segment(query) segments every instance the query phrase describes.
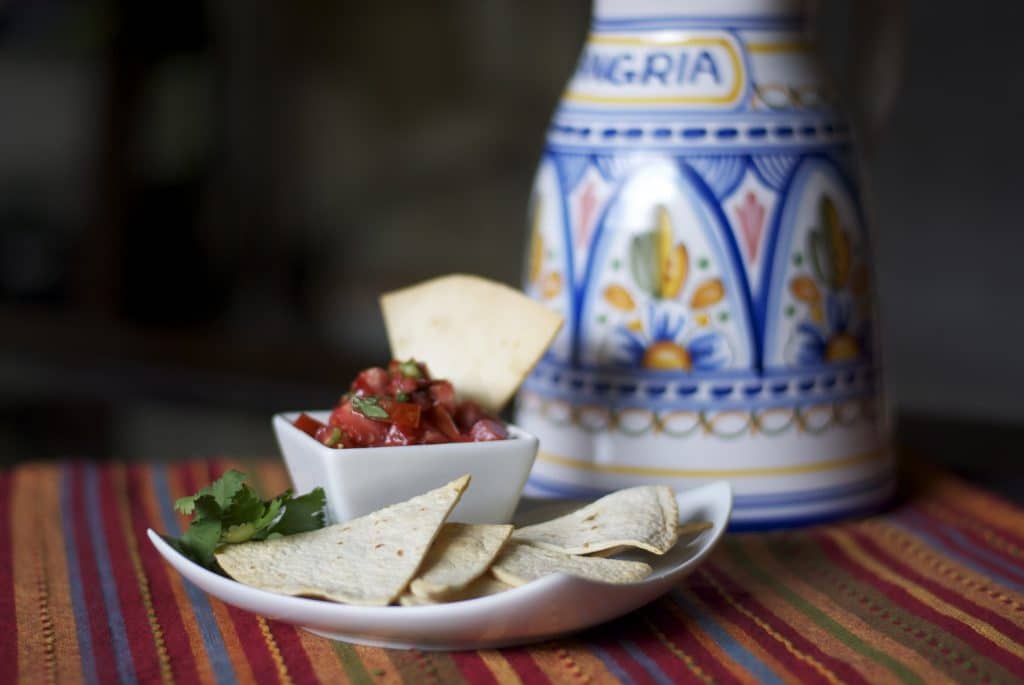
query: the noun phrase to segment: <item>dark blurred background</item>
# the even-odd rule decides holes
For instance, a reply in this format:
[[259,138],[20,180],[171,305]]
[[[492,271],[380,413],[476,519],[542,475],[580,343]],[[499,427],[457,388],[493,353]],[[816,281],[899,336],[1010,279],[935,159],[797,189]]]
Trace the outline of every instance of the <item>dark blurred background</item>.
[[[380,292],[431,275],[460,269],[518,282],[526,200],[548,120],[584,37],[590,12],[588,0],[476,0],[360,2],[333,0],[145,3],[110,0],[0,1],[0,461],[67,455],[142,458],[274,453],[268,418],[272,411],[330,405],[357,368],[385,359],[386,342],[375,299]],[[1018,53],[1024,3],[907,2],[905,79],[894,111],[868,162],[874,198],[888,392],[900,436],[915,448],[961,454],[996,453],[1009,465],[1017,461],[1024,417],[1024,289],[1021,284],[1024,225],[1019,164],[1024,157],[1024,65]],[[855,0],[823,3],[824,49],[842,92],[854,96],[847,75],[858,56],[849,38]]]

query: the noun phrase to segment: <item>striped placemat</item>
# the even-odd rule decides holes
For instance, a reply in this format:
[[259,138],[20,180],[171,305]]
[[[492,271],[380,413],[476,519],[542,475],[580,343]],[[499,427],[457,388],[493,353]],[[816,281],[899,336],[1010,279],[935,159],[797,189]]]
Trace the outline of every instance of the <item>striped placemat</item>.
[[[196,490],[229,466],[222,462],[194,462],[176,465],[29,464],[0,474],[0,681],[116,683],[405,683],[629,682],[646,683],[1019,683],[1024,675],[1024,511],[949,476],[934,473],[912,484],[910,497],[887,514],[859,521],[788,532],[728,536],[710,561],[666,597],[624,618],[567,639],[524,648],[453,653],[386,650],[332,642],[213,600],[174,574],[143,536],[147,527],[178,531],[185,521],[172,510],[173,499]],[[277,462],[244,464],[263,491],[276,493],[288,484]]]

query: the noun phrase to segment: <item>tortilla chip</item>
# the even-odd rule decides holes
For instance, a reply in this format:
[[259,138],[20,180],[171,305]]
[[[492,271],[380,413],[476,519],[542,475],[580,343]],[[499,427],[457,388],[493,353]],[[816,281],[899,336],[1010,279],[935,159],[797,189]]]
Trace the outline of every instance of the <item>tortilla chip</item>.
[[359,518],[313,531],[270,540],[227,546],[215,556],[222,567],[233,579],[275,593],[322,598],[346,603],[372,606],[389,604],[399,596],[414,576],[447,517],[458,501],[471,478],[466,475],[442,487]]
[[572,555],[510,540],[492,566],[491,573],[500,581],[516,586],[559,572],[605,583],[630,583],[640,581],[653,571],[649,565],[639,562]]
[[421,606],[473,599],[499,593],[513,589],[513,586],[503,582],[489,575],[483,575],[461,590],[437,599],[424,598],[410,593],[406,593],[400,597],[399,602],[402,606]]
[[411,593],[423,598],[439,599],[464,588],[486,572],[512,532],[513,525],[478,525],[458,523],[446,523],[431,547],[420,569],[418,577],[411,582],[410,589]]
[[407,288],[382,295],[381,304],[393,359],[414,358],[427,364],[433,376],[450,380],[462,399],[473,399],[488,411],[497,412],[506,404],[551,343],[563,322],[562,316],[508,286],[475,276],[456,274],[436,278]]
[[548,549],[574,554],[588,554],[625,546],[639,548],[660,555],[669,550],[678,540],[678,509],[674,493],[668,486],[642,486],[617,491],[562,517],[518,529],[513,534],[513,539]]

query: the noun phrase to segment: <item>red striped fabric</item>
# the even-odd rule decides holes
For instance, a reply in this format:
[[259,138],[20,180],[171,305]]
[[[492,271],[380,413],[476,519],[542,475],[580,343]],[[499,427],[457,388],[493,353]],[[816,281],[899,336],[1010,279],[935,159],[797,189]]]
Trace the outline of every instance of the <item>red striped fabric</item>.
[[[186,522],[172,510],[173,501],[224,472],[228,463],[207,461],[165,465],[34,464],[0,471],[0,587],[0,682],[169,683],[483,683],[921,683],[1020,683],[1024,672],[1024,511],[947,475],[930,473],[914,485],[912,498],[873,518],[790,531],[730,536],[714,557],[666,597],[620,619],[568,639],[511,649],[446,653],[406,652],[334,643],[209,598],[174,575],[145,538],[146,529],[172,530]],[[26,519],[13,509],[13,493],[25,493],[25,487],[59,501],[45,527],[51,538],[22,534]],[[260,481],[276,486],[287,481],[277,465],[259,464]]]

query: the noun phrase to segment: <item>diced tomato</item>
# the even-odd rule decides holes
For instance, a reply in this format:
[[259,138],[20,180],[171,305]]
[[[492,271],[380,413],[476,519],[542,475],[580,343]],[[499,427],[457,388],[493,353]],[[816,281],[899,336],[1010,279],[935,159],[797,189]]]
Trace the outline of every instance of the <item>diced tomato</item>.
[[[369,447],[392,445],[428,444],[502,439],[508,436],[503,425],[471,400],[457,404],[455,389],[449,381],[432,379],[425,364],[411,360],[391,360],[386,368],[372,367],[360,372],[334,410],[327,425],[302,414],[294,424],[326,445],[338,447]],[[353,398],[360,405],[359,411],[353,405]]]
[[504,426],[496,420],[488,418],[483,418],[474,423],[469,432],[472,441],[483,441],[502,440],[508,438],[508,433]]
[[450,414],[440,405],[436,405],[431,410],[431,417],[439,430],[451,441],[463,441],[465,438],[461,435]]
[[302,413],[297,417],[293,423],[295,427],[315,438],[318,429],[324,427],[323,423],[305,413]]
[[382,395],[386,393],[388,384],[390,380],[390,376],[385,369],[378,367],[371,367],[359,373],[352,385],[352,390],[367,395]]
[[442,380],[432,382],[429,387],[429,394],[435,405],[440,405],[450,414],[455,413],[455,392],[451,383],[447,381]]
[[405,445],[416,444],[421,438],[421,431],[415,428],[406,427],[396,424],[392,424],[389,429],[386,437],[384,443],[387,446]]
[[407,377],[400,374],[393,375],[388,387],[388,394],[395,395],[399,393],[411,394],[419,389],[421,381],[415,378]]
[[488,416],[478,404],[470,400],[466,400],[459,404],[454,415],[455,421],[461,431],[466,432],[479,420]]
[[420,424],[421,410],[420,406],[415,403],[407,402],[400,402],[386,398],[382,398],[378,400],[378,405],[388,413],[388,420],[399,425],[413,428],[417,428]]
[[366,446],[383,443],[389,428],[389,423],[371,420],[359,412],[353,410],[351,401],[346,401],[337,407],[332,413],[329,421],[330,425],[339,427],[354,445],[361,446]]

